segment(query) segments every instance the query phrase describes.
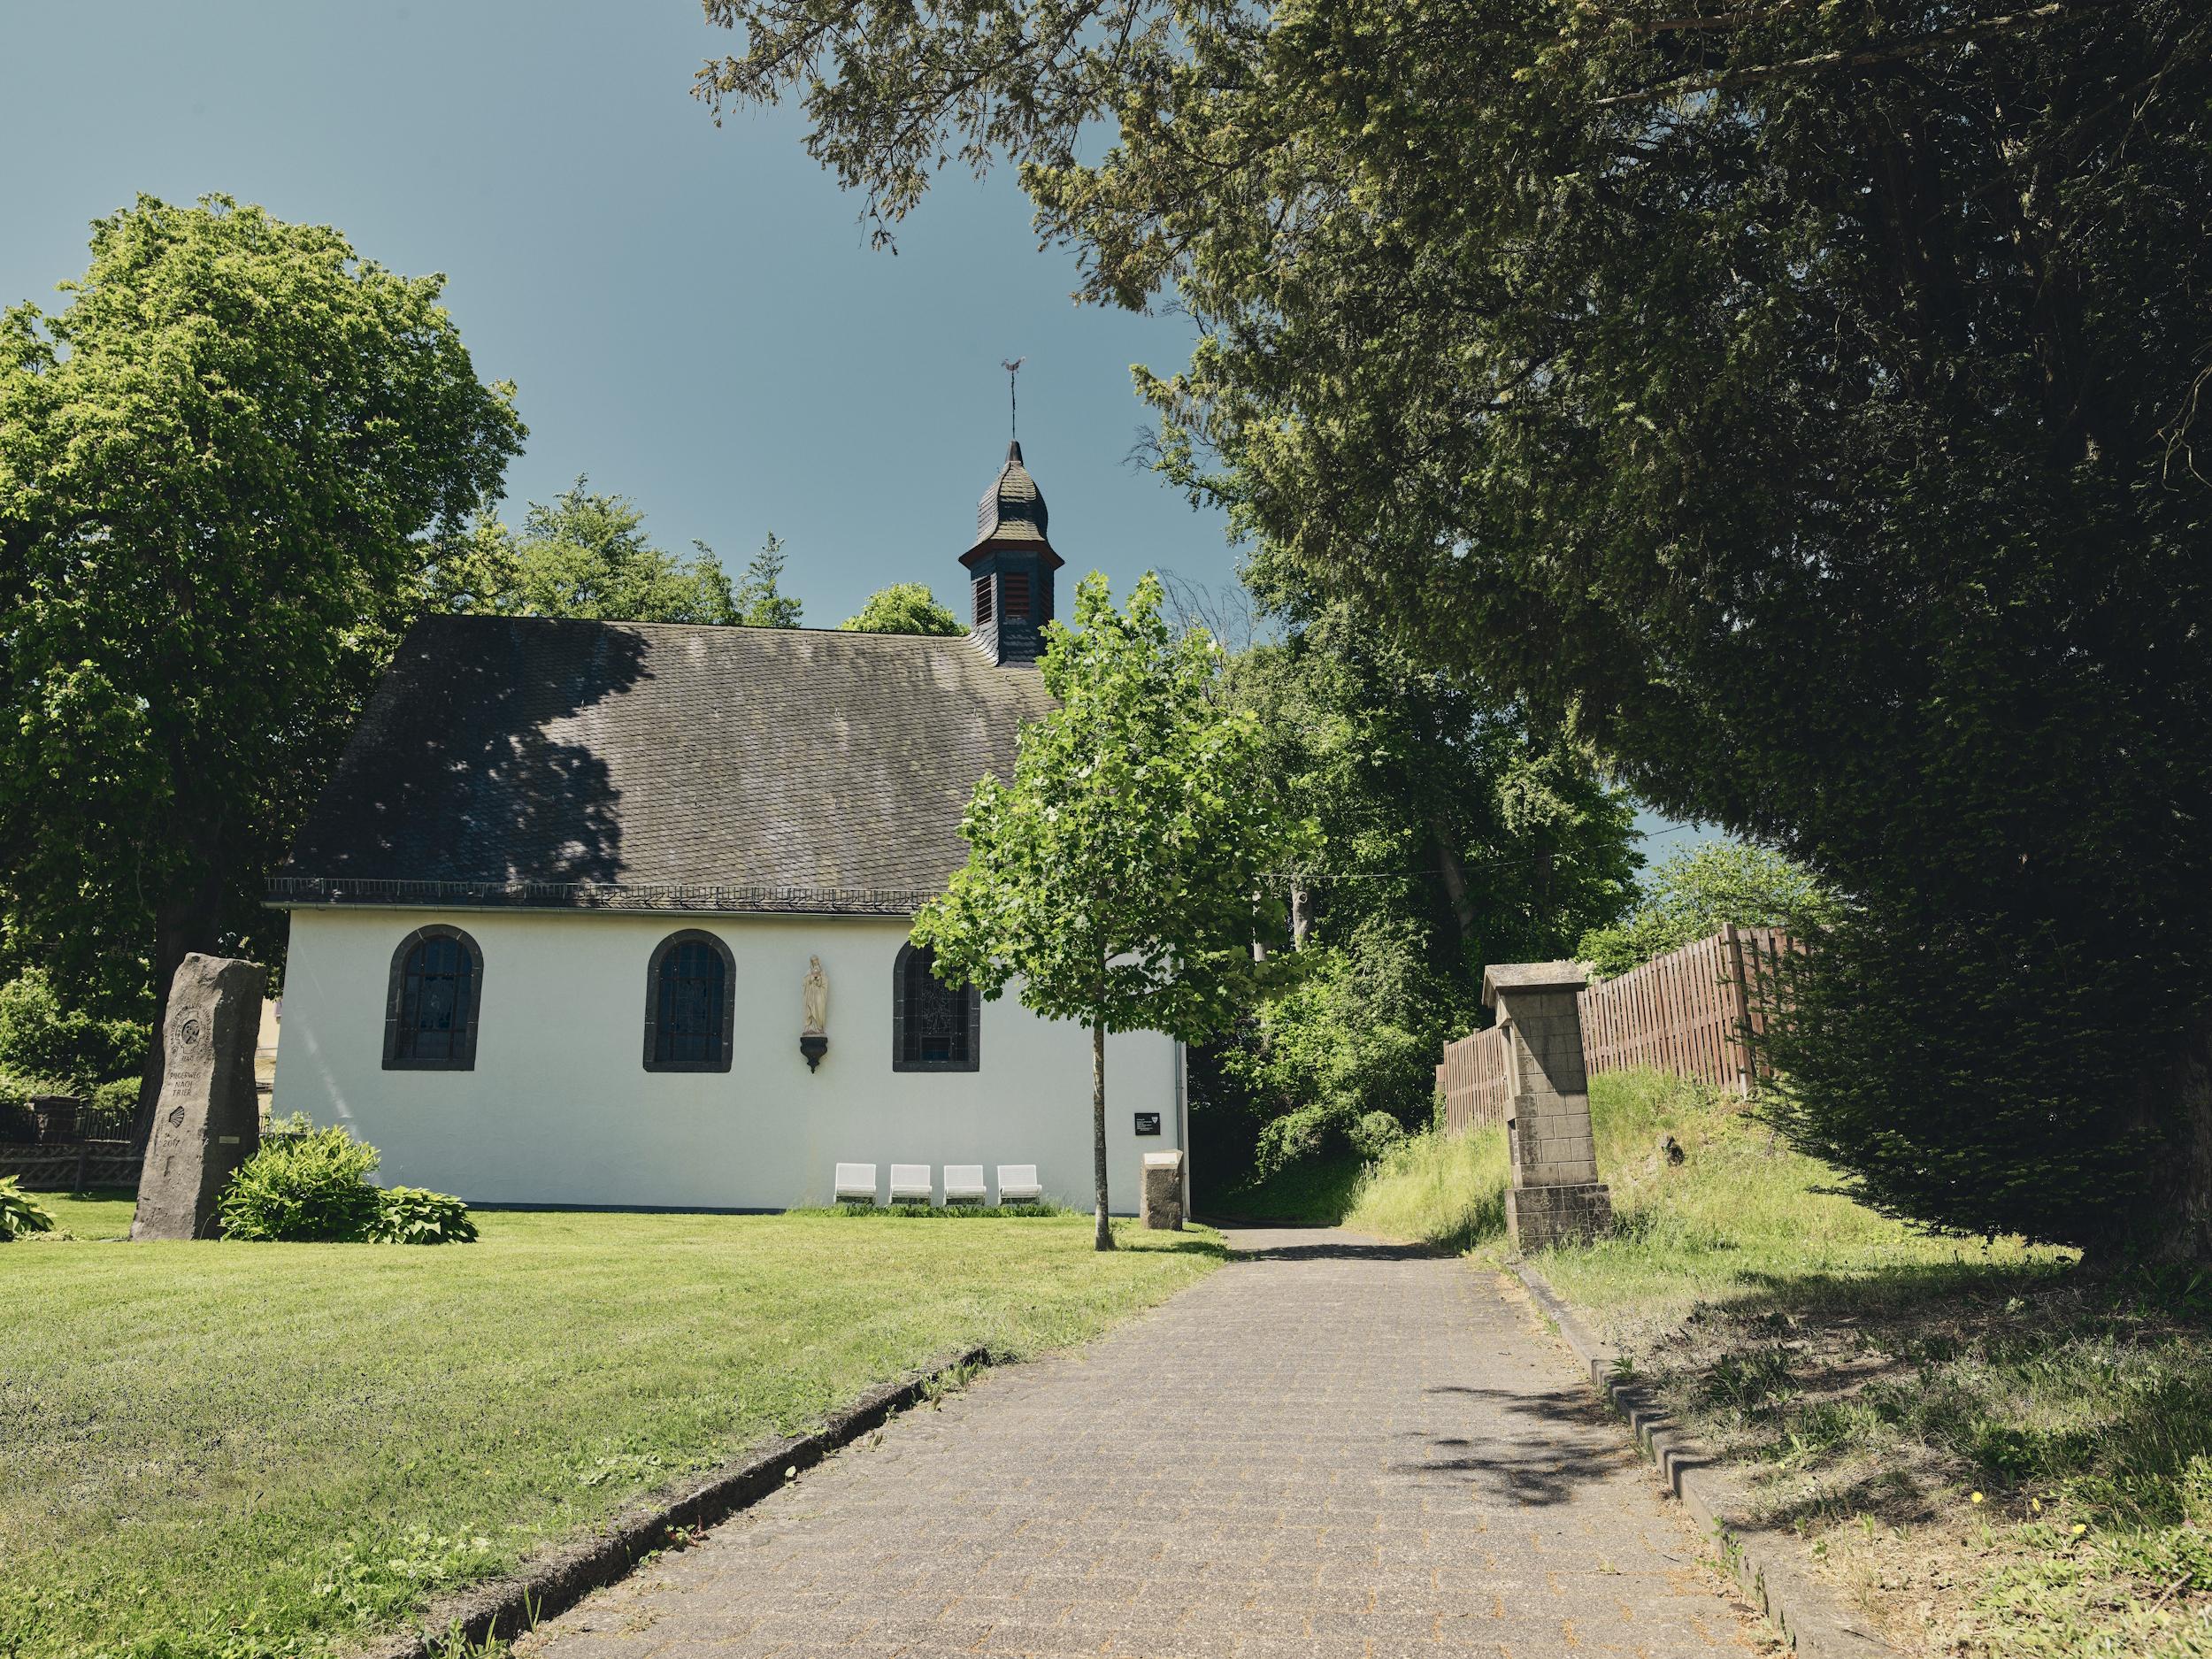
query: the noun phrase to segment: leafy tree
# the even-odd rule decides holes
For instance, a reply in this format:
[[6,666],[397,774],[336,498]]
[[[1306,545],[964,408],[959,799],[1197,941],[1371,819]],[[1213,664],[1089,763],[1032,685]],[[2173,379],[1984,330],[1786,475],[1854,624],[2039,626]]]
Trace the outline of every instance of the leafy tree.
[[1221,654],[1202,633],[1173,634],[1161,616],[1162,585],[1148,572],[1133,591],[1126,616],[1116,611],[1105,578],[1094,572],[1078,586],[1074,630],[1053,625],[1041,671],[1057,706],[1022,732],[1012,783],[985,776],[962,823],[971,860],[918,917],[912,936],[933,949],[941,978],[975,984],[993,1000],[1018,975],[1023,1004],[1047,1018],[1084,1021],[1092,1032],[1096,1248],[1110,1249],[1104,1041],[1109,1031],[1154,1029],[1191,1042],[1222,1028],[1283,966],[1256,960],[1252,946],[1257,894],[1303,848],[1310,828],[1294,818],[1268,772],[1255,719],[1215,696]]
[[592,492],[582,475],[550,503],[530,503],[519,534],[488,515],[442,547],[425,580],[426,609],[511,615],[672,623],[732,624],[740,619],[730,581],[710,548],[696,541],[693,557],[685,561],[649,543],[641,528],[644,513],[625,496]]
[[432,535],[454,533],[496,486],[523,434],[508,388],[480,383],[439,297],[442,279],[401,277],[359,256],[334,229],[284,223],[219,196],[186,208],[146,197],[94,225],[91,265],[58,313],[17,305],[0,322],[0,878],[9,942],[69,981],[141,962],[152,984],[155,1040],[142,1091],[141,1133],[159,1074],[159,1007],[187,951],[272,950],[262,888],[334,762],[411,604]]
[[[2212,1257],[2212,633],[2203,426],[2212,311],[2212,12],[2191,0],[2013,7],[1972,0],[1691,9],[1646,0],[1594,8],[1484,0],[1210,9],[1152,0],[1017,0],[978,12],[851,0],[709,0],[746,48],[702,77],[710,99],[804,98],[816,153],[890,227],[946,159],[1018,161],[1043,234],[1079,244],[1090,297],[1136,307],[1170,287],[1201,333],[1187,371],[1141,381],[1162,414],[1161,465],[1256,540],[1259,573],[1286,569],[1586,739],[1655,806],[1778,849],[1854,900],[1809,972],[1790,1133],[1855,1171],[1864,1196],[1925,1219],[2165,1256]],[[2071,1056],[2024,1077],[2021,1056]]]
[[1647,878],[1643,900],[1623,923],[1585,932],[1574,953],[1601,978],[1609,978],[1714,933],[1728,922],[1739,926],[1786,928],[1802,939],[1832,925],[1842,912],[1837,900],[1808,871],[1770,849],[1733,842],[1710,842],[1663,860]]
[[63,1081],[82,1087],[139,1073],[144,1064],[149,1032],[142,1018],[102,1018],[66,1002],[46,971],[34,967],[0,987],[0,1073]]
[[1637,866],[1631,803],[1603,784],[1586,753],[1485,696],[1463,678],[1420,667],[1386,637],[1333,606],[1278,643],[1261,643],[1233,661],[1225,680],[1231,695],[1261,719],[1271,770],[1317,820],[1322,834],[1290,887],[1294,928],[1310,971],[1290,990],[1261,1004],[1194,1072],[1193,1125],[1217,1173],[1252,1162],[1260,1174],[1356,1143],[1363,1125],[1385,1116],[1402,1130],[1427,1125],[1440,1045],[1486,1022],[1478,993],[1486,963],[1557,957],[1587,928],[1613,920],[1632,899]]
[[918,583],[899,583],[872,593],[860,612],[840,624],[840,630],[867,633],[943,636],[963,634],[969,631],[949,610],[938,603],[927,585]]
[[798,599],[780,594],[778,585],[786,563],[782,541],[772,532],[748,567],[747,574],[738,585],[735,598],[738,622],[754,627],[795,628],[801,626],[802,604]]

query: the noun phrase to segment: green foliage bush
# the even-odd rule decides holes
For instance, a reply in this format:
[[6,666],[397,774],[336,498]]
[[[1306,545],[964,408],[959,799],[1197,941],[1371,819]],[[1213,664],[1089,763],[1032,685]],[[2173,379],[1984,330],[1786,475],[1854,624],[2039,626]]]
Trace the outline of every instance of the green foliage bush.
[[21,1188],[17,1177],[0,1177],[0,1242],[9,1241],[19,1236],[52,1230],[54,1224],[51,1215]]
[[1600,979],[1613,977],[1719,931],[1723,925],[1781,927],[1805,937],[1833,922],[1840,909],[1834,895],[1805,869],[1769,849],[1737,843],[1710,843],[1663,860],[1646,878],[1643,899],[1632,913],[1619,923],[1585,932],[1576,951]]
[[1363,1158],[1371,1161],[1383,1157],[1405,1139],[1406,1130],[1397,1118],[1388,1112],[1375,1110],[1362,1115],[1349,1128],[1348,1137],[1354,1148]]
[[36,1095],[65,1094],[74,1092],[66,1079],[24,1076],[0,1071],[0,1141],[27,1142],[35,1139],[35,1122],[29,1102]]
[[149,1026],[142,1021],[99,1018],[67,1004],[48,974],[34,967],[0,987],[0,1072],[62,1080],[61,1092],[81,1094],[96,1081],[136,1075],[144,1066],[150,1040]]
[[217,1201],[226,1238],[255,1241],[360,1241],[374,1236],[382,1217],[381,1193],[368,1179],[379,1165],[379,1153],[339,1126],[303,1134],[273,1138],[239,1169]]
[[381,1189],[378,1218],[370,1237],[373,1242],[426,1245],[476,1241],[479,1233],[463,1200],[449,1194],[405,1187]]
[[1220,1053],[1219,1064],[1235,1103],[1257,1120],[1251,1163],[1261,1178],[1272,1177],[1294,1163],[1349,1149],[1365,1156],[1382,1132],[1368,1121],[1386,1117],[1398,1130],[1421,1127],[1430,1114],[1436,1056],[1445,1038],[1471,1025],[1477,1016],[1467,987],[1429,964],[1424,939],[1411,925],[1379,916],[1359,925],[1343,945],[1314,943],[1300,953],[1307,970],[1301,980],[1262,1007]]
[[249,1241],[362,1241],[424,1245],[476,1241],[479,1233],[464,1201],[451,1195],[408,1187],[380,1188],[369,1179],[380,1164],[379,1152],[339,1126],[316,1130],[302,1113],[270,1121],[259,1150],[240,1168],[218,1201],[226,1238]]
[[141,1086],[137,1076],[125,1076],[96,1085],[87,1094],[87,1110],[80,1127],[87,1138],[121,1138],[128,1135]]

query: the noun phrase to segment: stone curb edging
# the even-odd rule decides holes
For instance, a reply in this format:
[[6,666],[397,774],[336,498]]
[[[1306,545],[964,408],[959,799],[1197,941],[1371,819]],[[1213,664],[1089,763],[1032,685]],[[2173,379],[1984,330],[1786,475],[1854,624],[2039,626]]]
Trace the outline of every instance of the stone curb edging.
[[1717,1541],[1727,1566],[1751,1599],[1787,1637],[1797,1654],[1811,1659],[1887,1659],[1897,1652],[1838,1607],[1832,1591],[1806,1569],[1795,1535],[1743,1519],[1748,1509],[1740,1482],[1718,1469],[1712,1455],[1678,1426],[1648,1388],[1616,1371],[1617,1351],[1598,1339],[1534,1268],[1518,1261],[1509,1264],[1615,1409],[1626,1420],[1637,1442],[1701,1528]]
[[465,1593],[434,1610],[439,1624],[362,1650],[362,1659],[435,1659],[457,1629],[469,1643],[480,1644],[492,1636],[511,1639],[579,1603],[585,1596],[628,1575],[643,1556],[669,1544],[672,1533],[711,1525],[762,1501],[801,1473],[927,1397],[933,1389],[968,1371],[992,1363],[988,1349],[978,1347],[935,1359],[923,1368],[870,1390],[811,1434],[785,1439],[720,1467],[671,1498],[626,1511],[603,1530],[528,1566],[521,1572]]

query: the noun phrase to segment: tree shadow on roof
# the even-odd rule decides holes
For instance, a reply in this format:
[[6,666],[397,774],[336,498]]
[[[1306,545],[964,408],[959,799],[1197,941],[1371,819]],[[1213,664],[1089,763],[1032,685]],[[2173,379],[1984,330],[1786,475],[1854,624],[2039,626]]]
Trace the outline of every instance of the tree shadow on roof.
[[552,735],[550,728],[634,687],[648,676],[641,636],[619,628],[550,626],[541,620],[433,617],[411,629],[295,849],[287,873],[336,880],[585,884],[618,883],[624,873],[619,797],[606,760],[584,741]]

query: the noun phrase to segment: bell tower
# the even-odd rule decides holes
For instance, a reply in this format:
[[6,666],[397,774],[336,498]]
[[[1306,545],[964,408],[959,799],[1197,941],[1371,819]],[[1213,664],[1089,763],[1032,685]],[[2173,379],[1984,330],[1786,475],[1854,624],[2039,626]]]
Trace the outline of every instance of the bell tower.
[[1033,665],[1041,655],[1041,629],[1054,616],[1054,574],[1064,563],[1047,540],[1048,509],[1037,485],[1025,467],[1019,442],[1012,442],[1001,471],[979,503],[977,540],[960,558],[972,580],[972,641],[996,666]]

